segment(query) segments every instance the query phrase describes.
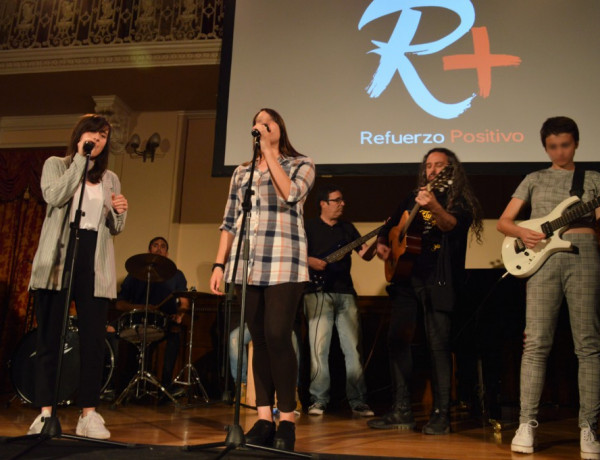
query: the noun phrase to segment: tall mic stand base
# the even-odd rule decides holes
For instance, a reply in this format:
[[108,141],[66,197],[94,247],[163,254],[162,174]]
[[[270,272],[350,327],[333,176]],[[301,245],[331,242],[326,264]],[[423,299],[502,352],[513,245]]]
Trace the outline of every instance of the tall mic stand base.
[[104,440],[68,434],[62,433],[61,425],[57,416],[44,417],[44,424],[40,433],[36,434],[26,435],[9,438],[3,441],[6,443],[31,440],[33,443],[22,451],[11,457],[7,460],[15,460],[23,456],[38,446],[52,439],[68,439],[114,447],[125,448],[132,448],[137,446],[133,443],[125,443],[114,441]]
[[221,459],[231,451],[238,448],[242,448],[259,450],[281,455],[300,458],[313,458],[312,455],[304,453],[291,451],[282,450],[274,448],[246,443],[244,433],[240,425],[230,425],[227,427],[228,433],[224,442],[219,442],[188,446],[184,446],[182,450],[189,451],[205,450],[222,447],[226,448],[214,459],[216,460]]

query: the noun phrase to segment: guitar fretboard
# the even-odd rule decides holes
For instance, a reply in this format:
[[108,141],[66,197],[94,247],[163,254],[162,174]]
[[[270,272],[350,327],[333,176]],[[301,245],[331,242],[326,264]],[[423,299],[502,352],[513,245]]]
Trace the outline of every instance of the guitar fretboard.
[[335,251],[323,259],[326,263],[333,263],[338,261],[342,259],[346,254],[362,244],[377,234],[383,227],[383,225],[356,240],[346,245]]
[[550,231],[544,228],[544,232],[547,234],[551,234],[556,230],[562,228],[580,217],[594,210],[595,208],[600,207],[600,197],[596,197],[596,198],[587,202],[579,204],[568,210],[560,217],[547,223]]

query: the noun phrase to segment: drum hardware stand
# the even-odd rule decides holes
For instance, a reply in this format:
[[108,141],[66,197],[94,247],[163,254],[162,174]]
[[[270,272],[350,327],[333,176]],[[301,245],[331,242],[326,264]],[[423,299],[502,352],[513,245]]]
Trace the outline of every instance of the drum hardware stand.
[[[244,330],[247,282],[250,246],[249,227],[246,223],[252,207],[251,197],[254,193],[251,186],[260,148],[260,136],[255,136],[254,141],[254,151],[249,176],[242,206],[243,210],[236,253],[233,268],[232,283],[229,284],[226,296],[230,306],[234,295],[234,287],[240,256],[243,253],[239,336],[238,337],[238,357],[236,373],[236,381],[241,383],[242,366],[244,347]],[[291,451],[286,451],[274,448],[246,443],[243,430],[239,423],[240,419],[241,395],[241,384],[237,384],[236,388],[234,406],[234,415],[233,424],[227,427],[228,434],[223,442],[209,443],[183,447],[188,451],[212,449],[218,447],[226,448],[215,458],[220,459],[233,450],[239,448],[248,448],[276,453],[284,455],[305,458],[312,458],[312,455]]]
[[66,289],[66,294],[61,333],[58,350],[57,368],[52,405],[51,416],[44,418],[44,424],[40,433],[15,437],[6,439],[5,442],[11,442],[30,439],[35,441],[32,445],[28,446],[22,451],[11,457],[10,460],[18,459],[38,446],[54,438],[63,438],[116,447],[132,447],[136,444],[131,444],[67,434],[63,433],[57,413],[64,349],[69,320],[69,311],[72,295],[75,264],[77,259],[80,239],[79,233],[82,214],[82,204],[90,158],[94,144],[86,142],[84,146],[86,161],[81,181],[80,195],[74,221],[70,224],[71,232],[69,239],[69,245],[72,250],[71,261],[65,261],[65,267],[62,282],[62,290]]
[[[147,266],[146,282],[147,280],[146,297],[146,301],[144,311],[144,315],[142,339],[141,344],[137,346],[139,350],[139,370],[116,400],[114,406],[119,406],[135,387],[135,397],[138,399],[147,394],[151,394],[147,389],[146,383],[150,383],[166,396],[179,408],[180,404],[174,397],[157,379],[153,374],[146,370],[145,352],[147,345],[147,327],[150,287],[152,280],[152,274],[154,267],[152,262]],[[136,256],[132,256],[126,263],[132,260]],[[155,277],[154,282],[160,279]],[[163,256],[153,255],[155,257],[161,257]]]
[[[189,332],[188,351],[188,360],[186,365],[179,372],[173,383],[188,387],[187,390],[188,405],[185,407],[192,407],[191,400],[193,399],[197,400],[199,396],[198,391],[199,389],[205,403],[209,403],[209,397],[201,381],[198,373],[192,363],[193,327],[194,329],[195,299],[201,294],[193,288],[189,291],[175,292],[170,295],[177,297],[186,297],[191,299],[191,307],[190,312],[191,316]],[[182,380],[184,375],[186,375],[186,379]]]

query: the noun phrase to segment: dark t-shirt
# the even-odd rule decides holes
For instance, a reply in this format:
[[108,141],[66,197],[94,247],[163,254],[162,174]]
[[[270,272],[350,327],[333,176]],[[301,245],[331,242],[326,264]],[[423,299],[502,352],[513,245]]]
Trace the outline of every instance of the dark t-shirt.
[[[170,280],[162,282],[150,282],[149,304],[154,306],[158,305],[162,302],[173,292],[187,290],[187,282],[183,273],[178,269],[176,273]],[[122,284],[121,289],[118,295],[118,300],[122,300],[136,304],[146,304],[146,296],[147,282],[140,280],[129,275],[127,275]],[[175,314],[177,311],[177,299],[173,298],[161,306],[160,310],[167,315]]]
[[[426,280],[436,268],[444,234],[436,225],[435,221],[430,211],[420,208],[414,220],[409,228],[409,233],[421,238],[421,253],[415,256],[412,274]],[[457,224],[453,230],[445,233],[449,247],[447,253],[449,258],[453,273],[457,270],[464,270],[467,237],[469,228],[472,222],[471,214],[466,209],[466,205],[461,202],[448,211],[457,219]],[[387,237],[391,229],[399,223],[405,210],[410,213],[415,205],[416,192],[412,192],[395,212],[379,234]],[[447,194],[443,192],[435,192],[437,200],[446,209]]]
[[[361,236],[355,226],[349,222],[345,221],[338,221],[335,225],[331,226],[326,223],[320,218],[316,218],[306,222],[305,227],[308,244],[308,256],[322,259],[336,250],[347,244],[352,242]],[[328,292],[356,294],[355,292],[350,272],[351,268],[351,253],[349,252],[344,258],[337,262],[329,264],[325,272],[323,291]],[[309,290],[314,290],[314,286],[309,286]],[[359,250],[360,246],[354,250]]]

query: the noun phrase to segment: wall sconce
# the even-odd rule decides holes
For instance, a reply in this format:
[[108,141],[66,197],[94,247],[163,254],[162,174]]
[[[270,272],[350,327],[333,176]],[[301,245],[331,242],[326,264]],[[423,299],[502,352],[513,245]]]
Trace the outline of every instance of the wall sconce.
[[127,152],[134,155],[142,156],[144,163],[148,157],[152,163],[154,160],[156,150],[160,144],[161,139],[159,133],[154,133],[148,140],[145,148],[143,151],[139,151],[138,149],[140,145],[140,138],[138,134],[133,134],[128,143],[126,147]]

